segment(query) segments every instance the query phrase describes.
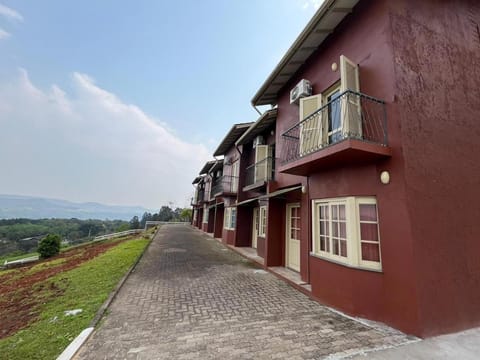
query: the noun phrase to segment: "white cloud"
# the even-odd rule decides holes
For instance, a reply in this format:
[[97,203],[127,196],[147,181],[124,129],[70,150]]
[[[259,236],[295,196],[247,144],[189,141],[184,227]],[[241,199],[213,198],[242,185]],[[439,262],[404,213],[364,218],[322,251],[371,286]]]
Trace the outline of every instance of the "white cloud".
[[15,10],[4,5],[0,4],[0,15],[5,17],[11,20],[22,21],[24,20],[22,15]]
[[5,39],[11,36],[11,34],[0,28],[0,40]]
[[211,158],[205,146],[182,140],[169,129],[134,105],[126,104],[114,94],[98,86],[92,78],[85,74],[74,73],[72,77],[73,90],[70,95],[54,84],[48,91],[40,89],[33,84],[25,70],[20,70],[20,76],[8,83],[0,84],[0,162],[1,166],[0,187],[2,193],[38,195],[80,201],[95,201],[113,204],[142,205],[155,209],[171,200],[179,206],[185,206],[185,200],[192,191],[191,181],[205,161]]
[[323,4],[324,0],[301,0],[303,9],[307,9],[312,8],[316,10]]

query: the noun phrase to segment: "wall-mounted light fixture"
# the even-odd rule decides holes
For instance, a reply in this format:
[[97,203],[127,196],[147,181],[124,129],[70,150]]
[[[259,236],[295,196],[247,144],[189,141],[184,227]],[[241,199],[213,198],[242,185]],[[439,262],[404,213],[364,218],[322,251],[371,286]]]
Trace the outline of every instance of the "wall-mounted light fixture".
[[333,64],[332,62],[331,68],[333,72],[337,71],[338,67],[337,63],[335,61]]
[[382,171],[380,175],[380,180],[382,184],[389,184],[390,180],[390,175],[388,171]]

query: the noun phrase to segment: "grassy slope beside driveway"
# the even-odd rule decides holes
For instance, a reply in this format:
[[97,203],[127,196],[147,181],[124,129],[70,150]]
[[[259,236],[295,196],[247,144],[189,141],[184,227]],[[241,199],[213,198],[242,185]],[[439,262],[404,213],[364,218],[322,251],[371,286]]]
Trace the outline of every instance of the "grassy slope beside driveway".
[[[48,279],[35,285],[36,289],[34,296],[47,299],[39,308],[37,319],[26,328],[9,337],[0,340],[0,358],[5,359],[55,359],[82,330],[87,327],[102,304],[119,281],[133,264],[150,241],[146,239],[139,238],[118,243],[117,246],[69,271],[59,273]],[[81,313],[75,316],[64,316],[64,310],[83,309]],[[2,277],[0,272],[0,282]]]

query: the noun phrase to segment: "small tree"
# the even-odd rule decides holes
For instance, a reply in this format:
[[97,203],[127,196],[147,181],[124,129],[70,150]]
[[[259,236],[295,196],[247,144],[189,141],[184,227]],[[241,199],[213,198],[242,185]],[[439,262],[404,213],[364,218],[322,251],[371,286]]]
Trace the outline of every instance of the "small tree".
[[130,221],[130,229],[139,229],[140,227],[140,222],[138,216],[134,216]]
[[180,217],[181,221],[186,221],[190,222],[192,217],[192,209],[186,208],[185,208],[181,210],[181,212]]
[[58,254],[60,250],[61,239],[59,235],[53,234],[48,234],[47,236],[40,241],[39,245],[37,250],[40,255],[41,258],[48,258],[54,256]]

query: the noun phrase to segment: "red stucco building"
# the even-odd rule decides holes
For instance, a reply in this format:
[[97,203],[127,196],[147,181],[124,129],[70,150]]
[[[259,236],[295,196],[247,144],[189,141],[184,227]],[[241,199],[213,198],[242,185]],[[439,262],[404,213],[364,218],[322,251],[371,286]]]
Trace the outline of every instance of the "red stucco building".
[[[480,126],[480,5],[477,1],[349,0],[326,0],[252,99],[253,106],[270,105],[274,107],[232,137],[231,130],[214,156],[224,155],[223,172],[231,161],[238,161],[238,189],[215,201],[216,221],[222,221],[223,232],[215,230],[215,236],[247,254],[253,254],[263,266],[288,278],[299,288],[321,302],[350,314],[384,322],[405,332],[425,337],[480,325],[480,227],[477,222],[480,215],[480,164],[478,155]],[[197,198],[194,225],[213,234],[215,226],[202,226],[198,221],[207,207],[201,207]],[[200,194],[212,174],[195,179]]]

